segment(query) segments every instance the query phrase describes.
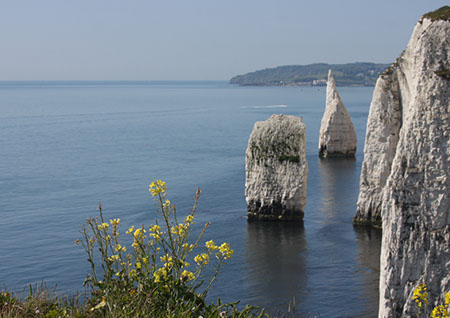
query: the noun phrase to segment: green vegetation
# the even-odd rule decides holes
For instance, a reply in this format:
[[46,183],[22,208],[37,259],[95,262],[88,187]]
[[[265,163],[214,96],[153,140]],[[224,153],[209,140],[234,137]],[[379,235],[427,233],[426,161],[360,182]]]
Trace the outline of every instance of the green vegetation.
[[[441,305],[435,306],[432,310],[429,307],[428,297],[428,293],[426,284],[421,284],[416,287],[413,293],[412,299],[415,301],[418,313],[417,312],[417,317],[443,318],[449,318],[450,302],[450,292],[447,292],[444,297],[443,301],[441,301]],[[432,313],[429,316],[429,311]]]
[[[261,140],[258,142],[252,141],[250,148],[253,158],[255,158],[259,164],[263,163],[267,168],[267,163],[263,161],[269,159],[276,160],[277,158],[280,163],[287,161],[293,163],[300,163],[300,156],[297,154],[299,150],[296,145],[291,142],[286,142],[292,139],[296,139],[296,137],[292,135],[284,136],[284,140],[278,140],[274,141],[270,140]],[[299,137],[304,139],[304,136]]]
[[[131,227],[126,231],[133,243],[127,247],[120,239],[120,219],[105,220],[100,204],[98,217],[88,219],[81,232],[84,237],[76,242],[84,247],[92,270],[85,283],[91,290],[80,302],[81,295],[69,298],[58,296],[44,285],[29,288],[28,295],[24,297],[4,291],[0,291],[0,317],[5,318],[31,317],[42,318],[88,318],[161,317],[214,318],[227,317],[231,318],[270,317],[264,310],[247,305],[242,311],[237,308],[238,302],[225,304],[219,300],[215,303],[207,304],[205,298],[210,287],[220,272],[221,266],[234,254],[228,243],[217,245],[211,240],[201,243],[210,223],[205,224],[201,232],[193,240],[191,236],[200,190],[197,190],[192,210],[179,222],[175,207],[167,198],[165,182],[158,180],[150,185],[149,189],[157,204],[160,220],[149,226]],[[415,290],[412,297],[418,307],[418,317],[449,318],[450,292],[445,294],[438,306],[429,309],[427,286],[421,283]],[[293,307],[280,317],[295,317],[295,302]],[[208,276],[204,271],[211,263],[215,263],[215,270]]]
[[[226,261],[232,257],[233,251],[228,243],[216,245],[212,239],[203,243],[203,238],[209,226],[208,222],[196,237],[192,238],[196,206],[201,190],[197,190],[193,208],[185,217],[179,220],[175,207],[167,198],[165,182],[158,180],[150,185],[149,190],[155,200],[160,217],[153,225],[129,228],[126,233],[133,243],[128,246],[123,241],[120,225],[120,219],[106,219],[99,204],[99,217],[88,218],[82,230],[82,239],[75,241],[84,247],[91,265],[91,271],[84,283],[90,290],[84,301],[79,302],[79,297],[68,299],[58,297],[43,286],[30,290],[28,296],[24,298],[4,291],[0,292],[0,317],[90,317],[94,318],[101,317],[205,317],[269,317],[263,310],[249,305],[239,311],[236,303],[223,304],[219,299],[216,303],[206,304],[206,295]],[[214,270],[206,270],[210,265],[214,265]]]
[[423,18],[427,18],[433,20],[431,21],[439,20],[443,20],[450,21],[450,7],[448,6],[444,6],[432,12],[426,13],[428,14],[423,15]]
[[341,86],[371,86],[375,85],[377,78],[390,64],[360,63],[338,64],[331,65],[324,63],[318,63],[307,65],[298,65],[282,66],[274,68],[261,70],[233,77],[230,81],[231,84],[238,84],[244,86],[297,86],[326,85],[329,68],[332,70],[336,81],[336,85]]
[[282,155],[278,157],[278,159],[281,163],[282,162],[286,161],[294,163],[299,163],[300,156],[298,155]]
[[0,317],[5,318],[28,317],[43,317],[47,318],[68,317],[94,317],[89,311],[88,306],[80,303],[77,297],[68,298],[58,297],[54,291],[51,291],[43,284],[34,288],[30,285],[27,297],[23,299],[18,295],[3,291],[0,292]]
[[450,70],[446,68],[441,68],[440,70],[436,71],[435,70],[435,74],[442,78],[446,80],[450,80]]

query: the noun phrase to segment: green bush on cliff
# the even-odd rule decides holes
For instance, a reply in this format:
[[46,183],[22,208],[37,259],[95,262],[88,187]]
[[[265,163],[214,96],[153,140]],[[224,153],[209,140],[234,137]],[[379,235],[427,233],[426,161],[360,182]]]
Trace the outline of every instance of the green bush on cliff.
[[445,20],[450,21],[450,7],[448,6],[444,6],[434,11],[427,13],[424,16],[423,14],[423,18],[427,18],[433,20],[431,21],[440,20]]

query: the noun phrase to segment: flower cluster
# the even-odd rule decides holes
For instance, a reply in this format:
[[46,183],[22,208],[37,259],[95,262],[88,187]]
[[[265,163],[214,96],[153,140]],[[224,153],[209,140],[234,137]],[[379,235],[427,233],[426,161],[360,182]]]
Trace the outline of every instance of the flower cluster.
[[166,188],[167,190],[166,183],[160,180],[156,180],[158,181],[152,182],[149,186],[149,192],[151,192],[153,197],[157,196],[159,194],[165,194]]
[[213,240],[210,240],[205,243],[206,248],[210,250],[211,251],[215,251],[219,249],[220,248],[216,245],[215,244]]
[[223,258],[226,259],[231,258],[234,253],[234,252],[231,248],[230,250],[230,245],[227,243],[223,243],[219,248],[219,250],[222,254]]
[[108,229],[109,225],[108,223],[103,222],[102,224],[98,225],[98,229],[101,230]]
[[425,284],[421,284],[414,290],[413,295],[413,300],[415,300],[417,307],[418,305],[419,310],[424,307],[424,304],[428,305],[428,295],[427,288]]
[[[192,258],[191,253],[200,246],[200,242],[206,230],[211,224],[207,223],[196,239],[191,239],[192,228],[194,224],[194,215],[200,191],[197,191],[193,209],[181,222],[177,222],[177,215],[175,207],[166,198],[166,183],[160,180],[150,183],[149,190],[157,203],[159,212],[162,219],[147,227],[130,226],[126,232],[134,240],[129,249],[119,239],[120,219],[111,219],[108,223],[104,221],[100,204],[99,206],[100,218],[88,219],[87,224],[83,229],[84,241],[79,240],[88,254],[92,269],[92,277],[88,279],[95,295],[108,301],[110,293],[115,293],[125,288],[122,293],[138,298],[139,293],[161,289],[161,293],[152,295],[163,295],[167,292],[180,293],[189,293],[189,297],[205,297],[206,293],[219,272],[222,264],[234,254],[228,243],[224,243],[218,246],[211,240],[205,243],[204,251]],[[212,256],[215,256],[216,271],[206,288],[200,294],[196,291],[204,282],[196,282],[200,277],[204,278],[202,272],[208,264],[212,263]],[[99,279],[95,263],[98,258],[94,256],[96,251],[100,251],[100,256],[103,279]],[[196,264],[196,268],[191,268],[188,260],[193,259]]]
[[[428,296],[427,288],[426,284],[421,284],[416,287],[413,293],[413,297],[412,298],[416,303],[418,310],[418,317],[421,317],[423,313],[427,314]],[[431,313],[430,318],[449,318],[450,298],[450,292],[445,294],[444,305],[439,305],[433,308]]]
[[434,308],[430,316],[432,318],[449,318],[450,297],[450,292],[449,292],[445,294],[445,296],[444,305],[440,305]]
[[432,312],[430,316],[432,318],[447,318],[449,317],[449,313],[447,309],[442,305],[438,305],[440,306],[435,307]]
[[194,259],[194,260],[199,266],[203,265],[207,265],[209,263],[210,259],[209,255],[205,253],[204,253],[197,255]]

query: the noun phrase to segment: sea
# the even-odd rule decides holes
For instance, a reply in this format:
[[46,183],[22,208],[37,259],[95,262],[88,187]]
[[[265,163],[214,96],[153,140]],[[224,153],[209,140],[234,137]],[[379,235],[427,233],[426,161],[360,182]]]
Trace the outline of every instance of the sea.
[[[0,288],[18,293],[42,282],[64,296],[87,292],[83,282],[90,270],[84,250],[73,242],[81,237],[80,231],[86,218],[96,216],[99,201],[106,219],[120,218],[123,231],[132,225],[153,224],[158,215],[148,188],[152,181],[159,179],[166,181],[168,196],[180,215],[190,212],[197,187],[202,191],[196,214],[196,225],[199,229],[207,222],[212,222],[204,237],[219,243],[228,241],[235,254],[221,270],[208,295],[208,301],[239,302],[241,308],[248,304],[265,308],[273,314],[286,312],[294,307],[298,316],[337,317],[376,317],[378,305],[379,262],[381,235],[379,231],[352,226],[352,219],[356,210],[366,125],[373,87],[337,87],[353,121],[358,139],[356,158],[350,159],[319,159],[318,154],[319,129],[325,106],[326,87],[241,87],[218,81],[43,81],[10,82],[2,81],[0,85]],[[273,113],[300,116],[306,125],[307,160],[309,165],[304,223],[248,223],[246,218],[245,183],[245,153],[254,122],[267,120]]]

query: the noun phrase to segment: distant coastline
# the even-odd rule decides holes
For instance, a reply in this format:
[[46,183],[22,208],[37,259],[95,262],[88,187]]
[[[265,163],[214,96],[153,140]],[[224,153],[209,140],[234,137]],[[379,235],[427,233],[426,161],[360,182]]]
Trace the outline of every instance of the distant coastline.
[[384,64],[364,62],[359,63],[337,64],[320,63],[305,65],[290,65],[256,71],[241,75],[238,75],[230,79],[230,84],[236,84],[242,86],[326,86],[328,70],[331,69],[335,75],[336,83],[337,86],[374,86],[379,75],[388,68],[390,64]]

